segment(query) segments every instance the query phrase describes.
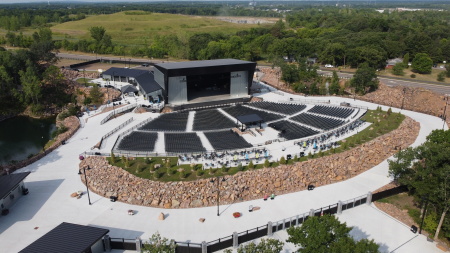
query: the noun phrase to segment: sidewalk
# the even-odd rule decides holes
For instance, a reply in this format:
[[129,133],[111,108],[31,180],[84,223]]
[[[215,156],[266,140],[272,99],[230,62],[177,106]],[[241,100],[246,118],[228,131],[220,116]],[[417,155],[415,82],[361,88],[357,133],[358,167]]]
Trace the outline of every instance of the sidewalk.
[[[387,177],[388,163],[385,161],[371,169],[349,180],[316,188],[314,191],[304,191],[278,196],[272,201],[255,200],[220,207],[221,216],[216,215],[217,207],[210,207],[190,209],[163,209],[129,205],[125,203],[113,202],[91,192],[92,205],[88,205],[87,194],[80,199],[70,198],[70,194],[76,191],[86,189],[78,175],[78,155],[96,144],[102,136],[127,120],[128,116],[119,117],[101,126],[100,122],[105,116],[94,116],[67,143],[37,162],[20,170],[32,172],[25,181],[30,194],[21,198],[10,210],[10,215],[0,217],[0,245],[9,252],[17,252],[64,221],[85,225],[99,226],[110,230],[110,236],[132,239],[140,236],[144,241],[158,230],[162,236],[180,241],[188,241],[196,243],[213,240],[263,225],[270,221],[275,221],[307,212],[312,208],[318,208],[362,195],[375,190],[392,181]],[[419,145],[433,129],[442,129],[442,120],[433,116],[407,111],[401,112],[421,123],[421,129],[419,135],[413,146]],[[375,109],[377,105],[365,102],[333,97],[317,98],[308,97],[308,99],[330,99],[333,105],[345,101]],[[396,238],[374,237],[379,244],[400,245],[405,242],[405,238]],[[373,227],[375,231],[391,226],[391,218],[386,217],[375,222],[382,227]],[[282,96],[271,93],[262,95],[267,100],[277,101],[281,99],[287,99],[293,95]],[[262,209],[251,213],[247,211],[249,205],[258,206]],[[363,218],[343,212],[343,217],[350,217],[354,217],[356,222]],[[240,219],[233,218],[232,213],[238,211],[244,214]],[[163,221],[158,220],[158,216],[162,211],[167,218]],[[133,216],[127,214],[128,209],[136,210],[137,214]],[[206,218],[204,223],[199,222],[199,218]],[[427,248],[423,252],[433,252]],[[383,106],[383,111],[389,108]]]

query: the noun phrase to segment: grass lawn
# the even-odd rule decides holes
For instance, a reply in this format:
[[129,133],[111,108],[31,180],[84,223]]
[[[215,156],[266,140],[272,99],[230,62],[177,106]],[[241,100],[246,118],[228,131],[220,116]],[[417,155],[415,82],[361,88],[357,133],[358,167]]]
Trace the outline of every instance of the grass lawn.
[[[405,74],[402,76],[397,76],[393,74],[392,75],[392,70],[384,70],[377,73],[384,76],[394,77],[398,77],[405,78],[413,80],[422,81],[429,81],[438,82],[437,79],[438,74],[445,71],[445,69],[432,69],[432,73],[430,74],[421,74],[415,73],[411,71],[411,68],[407,69],[405,69],[404,72]],[[446,78],[444,82],[441,83],[450,83],[450,78]],[[411,77],[412,74],[416,75],[415,79]]]
[[413,196],[412,196],[407,193],[401,193],[396,195],[395,195],[376,201],[378,202],[391,204],[402,210],[407,210],[409,216],[418,224],[420,224],[421,219],[420,218],[420,209],[415,202]]
[[82,84],[88,86],[92,86],[95,84],[89,82],[93,79],[85,78],[80,78],[76,80],[77,83]]
[[[54,39],[66,39],[70,40],[79,39],[90,39],[89,28],[95,26],[101,26],[105,28],[107,33],[112,36],[113,42],[119,44],[128,46],[139,45],[147,45],[152,41],[155,36],[173,34],[177,35],[181,38],[187,39],[189,35],[196,33],[221,32],[227,34],[233,34],[238,31],[259,26],[254,24],[235,24],[207,17],[180,15],[176,14],[149,13],[144,15],[126,15],[131,12],[122,12],[112,14],[90,16],[82,20],[63,23],[51,27]],[[143,12],[137,11],[132,13]]]
[[[110,164],[123,168],[129,172],[139,177],[166,182],[169,181],[189,181],[204,178],[209,178],[217,176],[229,175],[233,175],[240,171],[244,171],[251,170],[248,165],[246,166],[215,169],[209,169],[203,170],[201,165],[197,165],[193,168],[189,165],[181,165],[177,166],[178,161],[178,157],[152,157],[150,161],[146,161],[147,158],[139,157],[130,159],[126,167],[124,158],[115,157],[115,162],[111,162],[111,157],[108,158]],[[403,114],[391,113],[376,111],[368,111],[362,119],[373,124],[369,127],[358,133],[346,139],[339,148],[299,158],[297,157],[287,161],[288,165],[300,161],[304,161],[336,153],[342,152],[351,148],[385,134],[397,128],[405,118]],[[251,169],[259,169],[264,168],[264,161],[262,160]],[[269,162],[269,167],[275,167],[280,164],[277,162]],[[161,164],[160,168],[154,170],[155,164]],[[170,159],[168,164],[167,160],[163,161],[163,159]]]

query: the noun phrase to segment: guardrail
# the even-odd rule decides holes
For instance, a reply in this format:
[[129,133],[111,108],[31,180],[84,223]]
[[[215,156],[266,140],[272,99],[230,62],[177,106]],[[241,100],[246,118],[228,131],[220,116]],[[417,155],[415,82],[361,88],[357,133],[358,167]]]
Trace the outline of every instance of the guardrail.
[[108,121],[110,119],[116,114],[118,114],[124,112],[128,110],[132,110],[133,108],[137,107],[137,104],[133,104],[123,107],[120,108],[116,110],[114,110],[103,119],[100,123],[100,125],[102,125]]
[[[182,242],[175,241],[176,245],[175,252],[188,253],[204,253],[215,252],[232,247],[237,248],[240,244],[266,236],[272,236],[274,232],[285,230],[289,228],[303,224],[307,219],[314,216],[319,217],[328,214],[340,214],[344,211],[364,204],[371,204],[373,201],[407,191],[407,187],[403,186],[400,186],[377,193],[370,193],[344,201],[339,201],[330,205],[315,209],[312,209],[308,212],[293,216],[274,222],[269,221],[268,223],[261,226],[240,232],[239,233],[235,232],[232,235],[224,237],[208,242],[203,241],[202,243]],[[136,250],[141,248],[144,243],[138,238],[134,240],[131,239],[111,238],[111,245],[113,249],[127,249]],[[135,242],[132,246],[130,241]]]
[[100,149],[101,149],[103,141],[110,136],[130,123],[134,120],[133,117],[129,119],[128,120],[112,130],[103,136],[102,137],[100,141],[99,148]]

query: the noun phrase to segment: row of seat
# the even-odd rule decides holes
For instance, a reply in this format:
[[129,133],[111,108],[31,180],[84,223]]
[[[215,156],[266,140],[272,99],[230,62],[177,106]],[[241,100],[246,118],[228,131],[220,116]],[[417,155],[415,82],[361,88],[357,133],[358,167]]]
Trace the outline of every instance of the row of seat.
[[300,123],[315,127],[321,129],[325,130],[329,130],[337,127],[343,124],[344,122],[345,121],[331,118],[323,117],[307,113],[303,113],[296,116],[291,118],[291,119]]
[[207,150],[203,146],[201,141],[199,137],[198,137],[196,133],[165,133],[165,148],[166,152],[178,153],[193,152],[204,152]]
[[200,131],[209,130],[233,128],[235,125],[235,123],[216,109],[200,111],[196,111],[193,124],[193,130],[196,131]]
[[234,117],[241,116],[245,115],[256,114],[262,118],[265,122],[276,120],[283,118],[284,117],[280,115],[259,110],[254,109],[240,105],[224,108],[222,109],[229,114]]
[[337,107],[320,105],[315,105],[315,106],[308,111],[308,112],[320,114],[330,116],[341,118],[345,119],[346,118],[350,116],[354,111],[354,109],[350,108]]
[[275,103],[273,102],[262,101],[260,102],[254,102],[247,105],[253,107],[257,108],[264,109],[275,112],[290,115],[303,111],[306,107],[306,105],[292,104]]
[[122,139],[119,144],[118,147],[119,150],[134,151],[139,151],[152,152],[154,151],[156,140],[157,142],[158,134],[154,132],[133,131],[133,132]]
[[183,112],[179,113],[169,113],[163,114],[159,117],[154,120],[151,121],[141,127],[140,130],[163,131],[185,131],[187,126],[187,121],[189,113],[187,112]]
[[253,146],[247,142],[243,137],[234,132],[230,130],[228,131],[206,132],[204,133],[207,138],[215,150],[221,150],[238,149],[249,148]]
[[314,130],[294,123],[288,121],[282,120],[284,121],[280,121],[269,124],[269,127],[271,127],[280,132],[278,137],[282,137],[287,139],[290,140],[302,138],[313,135],[317,134],[318,132]]

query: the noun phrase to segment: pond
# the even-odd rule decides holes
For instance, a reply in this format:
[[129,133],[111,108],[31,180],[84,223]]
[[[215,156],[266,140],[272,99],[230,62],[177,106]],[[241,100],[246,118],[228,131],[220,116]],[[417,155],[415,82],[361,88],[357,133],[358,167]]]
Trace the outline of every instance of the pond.
[[19,161],[25,159],[31,155],[39,153],[47,142],[51,139],[51,133],[56,130],[55,117],[43,119],[36,119],[23,116],[20,116],[9,119],[0,122],[0,164],[6,164],[12,161]]

